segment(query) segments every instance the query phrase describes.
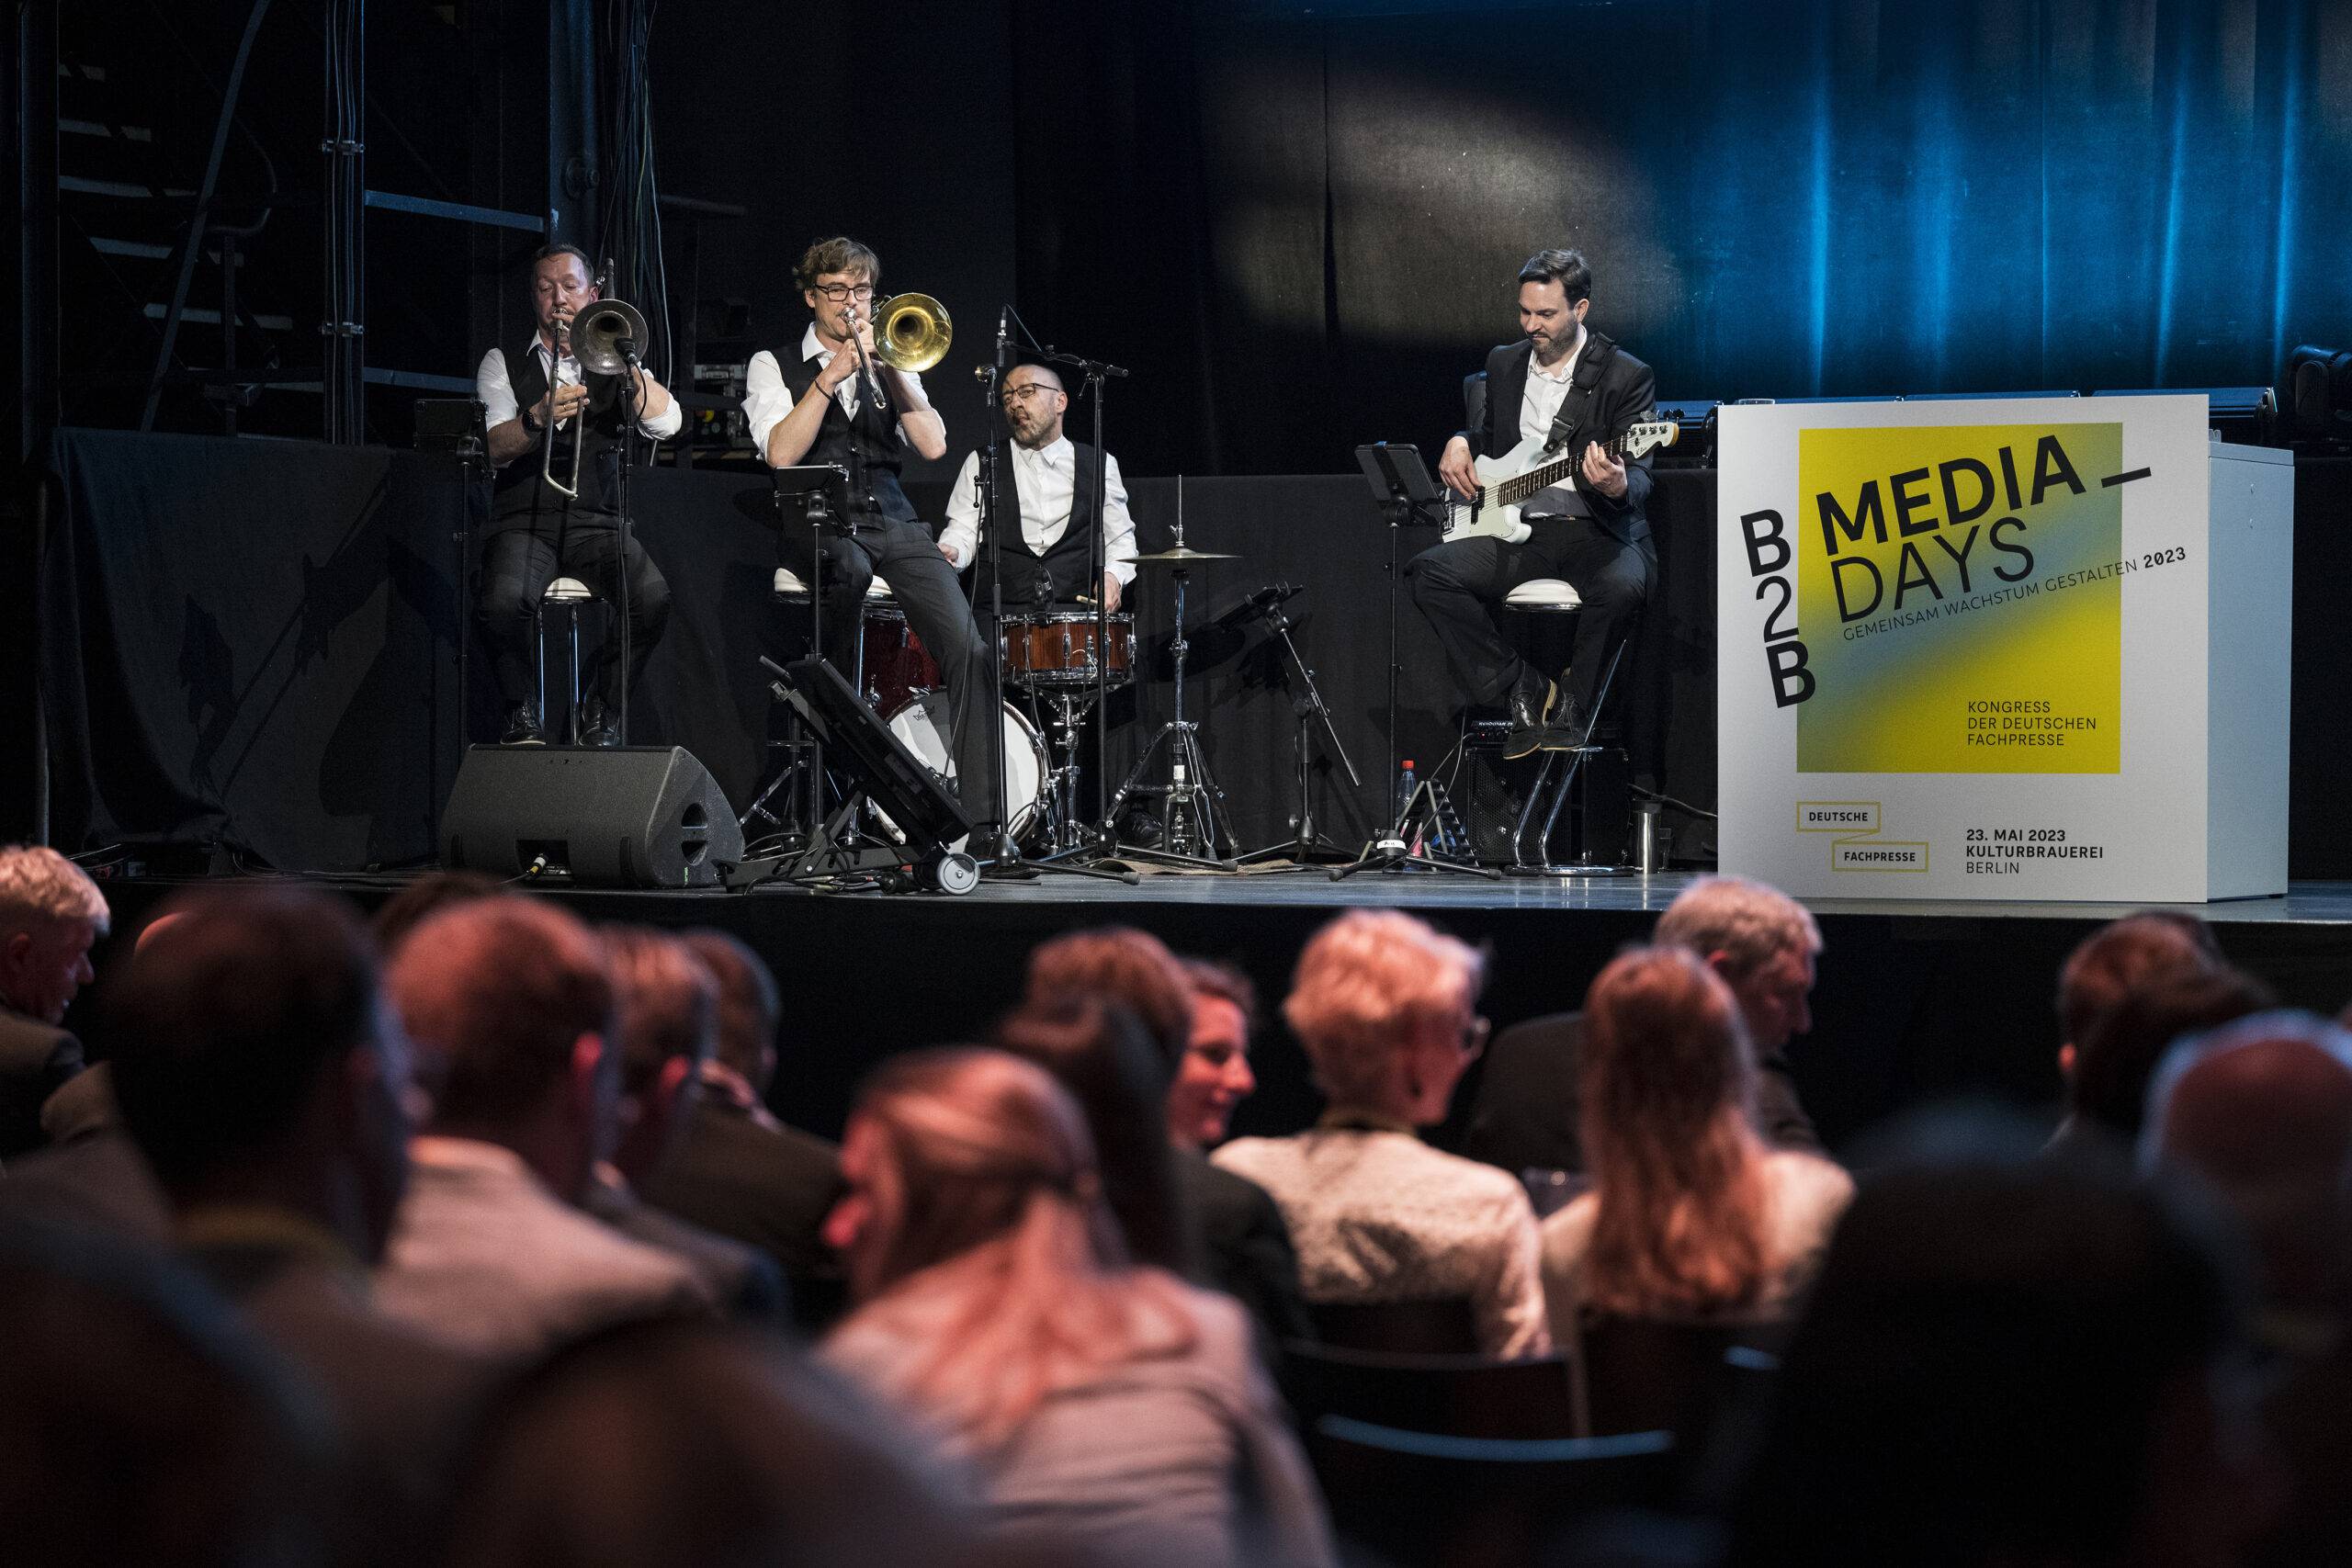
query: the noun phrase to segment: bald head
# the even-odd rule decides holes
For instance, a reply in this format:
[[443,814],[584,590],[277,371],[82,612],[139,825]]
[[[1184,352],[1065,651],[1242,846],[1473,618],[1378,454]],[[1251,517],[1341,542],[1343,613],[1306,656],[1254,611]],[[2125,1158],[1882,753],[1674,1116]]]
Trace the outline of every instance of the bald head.
[[1068,407],[1067,392],[1057,372],[1044,365],[1022,364],[1008,371],[1001,393],[1008,425],[1017,444],[1033,450],[1048,446],[1062,434],[1062,417]]
[[2352,1168],[2352,1066],[2312,1041],[2296,1038],[2254,1039],[2219,1050],[2179,1074],[2162,1110],[2161,1145],[2166,1156],[2194,1167],[2217,1182],[2231,1184],[2289,1181],[2339,1183]]

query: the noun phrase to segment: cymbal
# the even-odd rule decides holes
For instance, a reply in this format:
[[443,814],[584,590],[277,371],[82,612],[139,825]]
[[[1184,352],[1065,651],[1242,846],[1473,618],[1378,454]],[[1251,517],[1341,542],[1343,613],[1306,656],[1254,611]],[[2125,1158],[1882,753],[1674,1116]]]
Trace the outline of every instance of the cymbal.
[[1136,564],[1160,564],[1185,565],[1197,562],[1237,559],[1241,558],[1238,554],[1202,551],[1187,546],[1180,546],[1166,551],[1138,556]]

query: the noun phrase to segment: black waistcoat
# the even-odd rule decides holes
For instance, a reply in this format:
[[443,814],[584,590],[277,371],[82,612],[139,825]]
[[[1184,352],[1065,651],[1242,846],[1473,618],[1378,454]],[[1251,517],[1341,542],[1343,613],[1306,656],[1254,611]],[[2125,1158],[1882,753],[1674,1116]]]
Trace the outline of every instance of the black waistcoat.
[[[1092,525],[1095,515],[1095,457],[1093,447],[1073,442],[1073,503],[1069,525],[1055,544],[1042,553],[1033,550],[1021,522],[1016,459],[1011,443],[1000,448],[993,516],[999,528],[1004,572],[1003,601],[1007,608],[1073,601],[1089,591]],[[985,614],[991,603],[989,541],[979,540],[976,605]]]
[[[582,375],[589,397],[587,413],[554,431],[553,472],[558,482],[571,484],[575,442],[582,442],[576,501],[542,483],[542,444],[548,439],[544,431],[530,449],[495,472],[492,513],[493,528],[525,526],[562,520],[607,521],[617,516],[620,444],[624,420],[621,377],[593,374]],[[548,371],[542,367],[536,337],[518,353],[507,354],[508,372],[519,410],[536,406],[548,390]]]
[[[859,412],[854,421],[842,411],[838,395],[827,398],[825,414],[814,442],[799,462],[805,465],[837,464],[851,469],[851,509],[861,526],[868,524],[876,516],[897,522],[916,522],[916,513],[900,486],[901,444],[897,425],[897,410],[878,407],[872,389],[859,378]],[[774,351],[781,376],[796,402],[806,394],[820,370],[815,359],[801,359],[798,341]],[[865,497],[870,495],[872,510],[867,512]]]

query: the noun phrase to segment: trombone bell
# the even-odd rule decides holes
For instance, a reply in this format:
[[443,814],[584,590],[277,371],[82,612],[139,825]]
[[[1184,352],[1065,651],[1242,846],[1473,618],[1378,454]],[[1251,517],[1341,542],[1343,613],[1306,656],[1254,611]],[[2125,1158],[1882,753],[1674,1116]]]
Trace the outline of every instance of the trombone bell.
[[933,297],[908,291],[877,302],[874,309],[876,353],[879,358],[899,371],[917,373],[933,368],[946,356],[952,339],[952,323],[944,306]]
[[[644,319],[635,308],[619,300],[601,300],[591,305],[574,319],[570,332],[572,353],[585,372],[616,376],[627,370],[631,355],[640,352],[649,338]],[[625,354],[618,344],[627,338],[633,346]]]

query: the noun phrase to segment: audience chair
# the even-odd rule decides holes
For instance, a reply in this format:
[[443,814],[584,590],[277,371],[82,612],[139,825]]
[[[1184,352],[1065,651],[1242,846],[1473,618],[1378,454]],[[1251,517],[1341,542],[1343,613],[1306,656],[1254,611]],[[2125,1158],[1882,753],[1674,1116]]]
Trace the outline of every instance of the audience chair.
[[1480,1439],[1404,1430],[1329,1415],[1309,1428],[1307,1445],[1339,1537],[1400,1568],[1521,1568],[1537,1558],[1542,1546],[1578,1521],[1605,1511],[1662,1506],[1669,1495],[1674,1440],[1666,1431],[1543,1441]]
[[1476,1356],[1403,1355],[1341,1348],[1296,1341],[1285,1345],[1281,1382],[1303,1425],[1330,1415],[1419,1432],[1491,1439],[1557,1439],[1585,1435],[1576,1414],[1576,1372],[1567,1356],[1559,1354],[1507,1362]]
[[1327,1346],[1394,1354],[1476,1356],[1479,1347],[1471,1303],[1465,1296],[1374,1303],[1310,1303],[1308,1310],[1318,1339]]
[[1670,1430],[1687,1451],[1698,1450],[1724,1411],[1760,1395],[1779,1369],[1778,1353],[1791,1327],[1786,1318],[1689,1319],[1602,1315],[1589,1317],[1580,1330],[1580,1356],[1593,1432],[1603,1434],[1657,1429]]

